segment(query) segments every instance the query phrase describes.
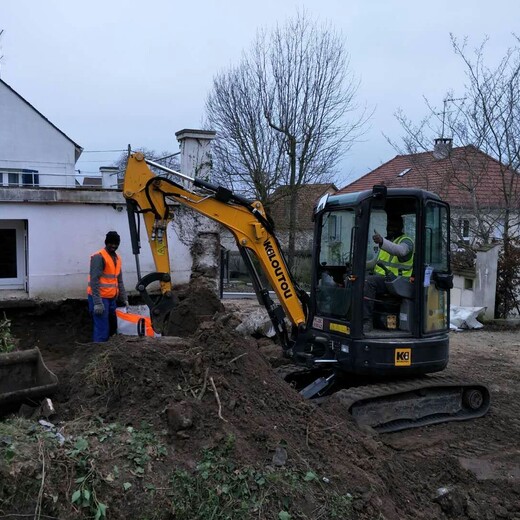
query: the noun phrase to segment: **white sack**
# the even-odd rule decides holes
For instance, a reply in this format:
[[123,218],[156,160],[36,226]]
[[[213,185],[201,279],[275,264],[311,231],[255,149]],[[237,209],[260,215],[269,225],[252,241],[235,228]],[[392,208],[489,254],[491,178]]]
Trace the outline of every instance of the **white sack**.
[[460,329],[478,329],[483,327],[484,325],[477,320],[478,316],[486,310],[486,307],[463,307],[450,305],[450,328],[455,330]]
[[236,327],[236,331],[245,336],[256,334],[260,334],[269,338],[274,337],[276,333],[272,323],[266,310],[262,308],[258,308],[244,317],[242,323]]

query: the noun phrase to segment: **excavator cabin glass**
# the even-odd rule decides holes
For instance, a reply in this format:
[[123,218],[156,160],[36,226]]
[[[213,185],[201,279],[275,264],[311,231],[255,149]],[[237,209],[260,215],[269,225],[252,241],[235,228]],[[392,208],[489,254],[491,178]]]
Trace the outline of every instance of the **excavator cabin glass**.
[[[413,189],[386,189],[333,196],[321,201],[316,210],[316,241],[314,283],[314,315],[318,318],[312,322],[326,330],[337,321],[353,337],[377,337],[382,336],[419,337],[446,332],[448,327],[449,291],[452,281],[449,263],[449,208],[435,194]],[[367,284],[372,282],[378,277],[376,294],[368,295]],[[370,327],[366,327],[367,315],[371,316]],[[381,237],[386,240],[380,246]]]
[[321,221],[321,233],[319,245],[319,264],[316,291],[316,301],[317,313],[349,321],[351,316],[351,287],[348,281],[348,277],[351,273],[351,257],[353,253],[353,236],[355,225],[355,212],[351,209],[347,210],[326,212]]

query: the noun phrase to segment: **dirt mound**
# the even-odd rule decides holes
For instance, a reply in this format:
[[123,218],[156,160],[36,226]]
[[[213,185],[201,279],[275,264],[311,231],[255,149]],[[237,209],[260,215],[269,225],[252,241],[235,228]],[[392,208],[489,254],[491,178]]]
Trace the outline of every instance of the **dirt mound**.
[[170,314],[164,329],[164,335],[186,337],[193,334],[201,323],[211,319],[216,313],[224,311],[224,306],[214,291],[205,277],[200,276],[192,279],[187,287],[183,287],[178,293],[179,303]]
[[[340,454],[347,455],[350,462],[367,458],[366,442],[358,440],[359,434],[351,423],[337,425],[337,418],[322,414],[319,408],[304,400],[277,376],[260,353],[255,340],[242,338],[227,327],[228,316],[220,316],[218,320],[204,322],[192,338],[131,338],[115,337],[106,344],[81,347],[71,357],[70,373],[74,374],[60,398],[61,419],[71,421],[77,417],[77,410],[100,417],[106,422],[116,422],[137,427],[143,421],[151,423],[156,431],[166,430],[171,441],[177,443],[177,452],[191,459],[204,447],[220,441],[224,435],[232,434],[236,438],[237,452],[242,462],[268,461],[277,445],[282,443],[312,455],[313,447],[319,444],[320,457],[311,456],[313,467],[330,471],[335,465],[335,460]],[[360,469],[358,478],[365,483],[371,481]],[[320,434],[329,429],[329,435]]]
[[[266,518],[274,518],[284,509],[283,500],[289,501],[290,493],[302,494],[292,508],[295,518],[313,518],[312,511],[327,508],[328,498],[340,497],[344,504],[337,509],[346,519],[355,501],[357,509],[367,511],[358,518],[370,518],[375,509],[366,490],[378,490],[388,511],[393,512],[393,506],[380,481],[372,476],[370,458],[376,443],[358,432],[352,423],[324,413],[310,402],[304,400],[276,375],[259,348],[265,349],[265,342],[241,336],[233,330],[239,322],[233,313],[218,312],[210,318],[203,314],[195,333],[186,338],[174,337],[146,338],[114,336],[105,344],[75,342],[68,334],[60,336],[55,328],[54,345],[36,338],[43,333],[43,319],[65,326],[63,313],[57,317],[51,307],[46,314],[39,308],[30,319],[33,330],[14,328],[23,336],[24,344],[36,342],[42,349],[46,362],[60,377],[60,390],[53,400],[58,412],[51,420],[73,439],[88,439],[89,445],[95,446],[95,464],[100,475],[111,478],[114,466],[125,467],[125,463],[112,454],[122,452],[131,441],[124,437],[139,431],[152,432],[155,440],[146,449],[147,453],[155,445],[164,446],[164,454],[153,464],[148,462],[147,481],[156,488],[166,489],[173,468],[197,469],[204,452],[219,453],[222,446],[233,438],[233,448],[227,455],[238,468],[255,468],[255,475],[267,470],[271,478],[283,471],[289,483],[299,475],[314,475],[313,479],[325,478],[331,487],[322,489],[323,481],[314,492],[284,488],[287,483],[270,492],[274,498],[270,506],[264,505]],[[191,315],[196,314],[195,307],[213,310],[211,294],[200,287],[184,300]],[[115,504],[112,508],[112,518],[129,518],[129,506],[110,489],[104,489]],[[133,473],[126,471],[126,485],[136,486]],[[13,503],[20,498],[10,489],[3,492]],[[151,507],[149,497],[140,494],[138,498]],[[47,510],[47,514],[57,514],[55,506]],[[23,508],[14,505],[14,512],[21,513]],[[82,327],[82,334],[89,334],[89,327]],[[199,305],[197,301],[210,302],[209,306]],[[77,310],[71,314],[83,315],[83,309]],[[62,490],[56,482],[56,497]],[[119,434],[120,445],[112,445]],[[63,509],[59,509],[60,517],[67,517]],[[24,451],[30,454],[31,448],[26,446]],[[392,512],[387,518],[398,518]]]

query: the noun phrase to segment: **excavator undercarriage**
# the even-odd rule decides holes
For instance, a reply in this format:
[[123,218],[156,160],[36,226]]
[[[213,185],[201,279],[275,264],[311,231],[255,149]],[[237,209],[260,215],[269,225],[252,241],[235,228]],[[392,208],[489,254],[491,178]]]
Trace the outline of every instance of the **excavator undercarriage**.
[[306,369],[296,365],[286,365],[277,369],[279,375],[304,397],[319,405],[330,399],[336,400],[346,409],[360,427],[369,427],[379,433],[385,433],[420,427],[433,424],[478,418],[486,414],[490,404],[490,394],[487,386],[437,374],[399,380],[383,379],[368,379],[353,375],[349,377],[346,373],[320,369]]

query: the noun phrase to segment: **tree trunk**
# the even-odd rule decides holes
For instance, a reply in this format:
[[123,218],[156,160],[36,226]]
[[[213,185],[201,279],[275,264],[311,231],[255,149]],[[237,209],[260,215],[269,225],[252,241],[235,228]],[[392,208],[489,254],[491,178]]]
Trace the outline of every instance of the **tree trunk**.
[[297,203],[296,168],[296,138],[293,136],[289,136],[290,175],[290,195],[289,218],[289,223],[288,258],[287,257],[289,269],[292,271],[294,264],[296,245],[296,234],[297,228],[296,224],[297,216],[296,211],[297,207]]

